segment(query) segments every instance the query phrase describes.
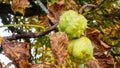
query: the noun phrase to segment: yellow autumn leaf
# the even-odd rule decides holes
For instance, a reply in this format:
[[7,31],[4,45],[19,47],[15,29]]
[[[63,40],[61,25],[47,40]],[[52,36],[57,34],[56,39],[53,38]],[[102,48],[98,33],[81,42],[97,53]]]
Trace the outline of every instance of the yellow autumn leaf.
[[1,36],[0,39],[0,44],[2,42],[3,38]]
[[28,0],[13,0],[12,3],[13,1],[12,8],[12,9],[14,13],[19,12],[24,15],[26,7],[28,7]]

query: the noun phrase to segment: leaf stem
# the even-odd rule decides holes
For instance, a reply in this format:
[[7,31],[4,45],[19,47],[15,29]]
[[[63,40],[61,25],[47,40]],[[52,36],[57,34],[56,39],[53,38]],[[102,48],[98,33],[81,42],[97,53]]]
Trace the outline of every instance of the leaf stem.
[[33,25],[29,24],[7,24],[9,25],[4,25],[0,26],[0,28],[5,27],[9,27],[20,26],[24,26],[35,27],[40,28],[44,30],[46,29],[42,26],[38,25],[35,25],[31,24]]

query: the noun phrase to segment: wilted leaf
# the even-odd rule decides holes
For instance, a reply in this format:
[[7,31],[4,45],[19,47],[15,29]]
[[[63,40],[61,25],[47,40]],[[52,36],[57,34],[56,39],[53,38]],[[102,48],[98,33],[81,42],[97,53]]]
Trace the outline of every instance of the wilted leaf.
[[40,21],[39,24],[41,26],[43,26],[47,28],[50,27],[50,23],[48,17],[47,16],[43,16]]
[[42,64],[35,64],[31,65],[31,67],[29,68],[56,68],[56,66],[52,64],[48,63],[44,63]]
[[92,28],[88,28],[87,30],[86,28],[86,33],[87,37],[89,37],[92,42],[94,49],[94,53],[99,52],[103,53],[104,52],[107,50],[110,50],[110,46],[105,43],[104,42],[100,40],[100,31],[96,29]]
[[57,4],[58,3],[54,3],[54,4],[49,7],[48,6],[49,14],[47,15],[50,20],[54,23],[58,23],[59,22],[59,18],[62,13],[63,13],[65,6]]
[[[92,42],[94,49],[94,56],[98,62],[96,64],[96,61],[94,61],[88,62],[88,67],[91,68],[96,68],[96,67],[89,65],[92,63],[94,65],[98,65],[99,63],[100,68],[115,68],[115,63],[112,56],[104,53],[107,52],[109,49],[110,51],[110,46],[107,45],[107,44],[100,40],[100,33],[97,29],[89,28],[86,30],[86,35],[89,37]],[[98,66],[98,68],[99,68],[99,67]]]
[[8,57],[10,58],[8,59],[11,59],[16,67],[19,68],[28,68],[28,64],[29,54],[29,44],[27,43],[25,43],[14,41],[3,40],[2,42],[2,46],[5,53],[4,54]]
[[76,3],[72,0],[66,1],[66,2],[63,0],[58,1],[60,2],[55,3],[52,5],[48,7],[49,13],[48,15],[47,15],[50,20],[54,23],[58,23],[59,21],[59,19],[62,13],[66,10],[73,9],[73,10],[77,10],[78,7],[77,7]]
[[58,64],[63,65],[65,67],[66,67],[66,63],[65,59],[67,55],[68,39],[67,36],[65,33],[61,32],[57,32],[57,33],[51,35],[50,38],[51,48],[54,54],[54,56]]
[[120,68],[120,65],[118,64],[117,63],[116,68]]
[[96,59],[92,60],[91,60],[88,62],[87,63],[88,68],[100,68],[99,63]]
[[78,11],[78,5],[73,1],[75,0],[68,0],[67,2],[66,0],[66,5],[68,9],[70,9]]
[[101,55],[97,57],[96,56],[96,60],[92,60],[88,62],[87,63],[88,68],[116,68],[115,65],[114,59],[113,59],[111,55],[107,55],[103,54]]
[[50,20],[54,23],[58,23],[59,22],[59,18],[64,11],[67,10],[71,9],[76,10],[78,9],[76,8],[78,8],[76,3],[72,0],[67,1],[61,0],[59,2],[55,3],[52,5],[48,7],[49,13],[48,15],[47,15]]
[[2,68],[2,63],[0,61],[0,68]]
[[28,8],[28,0],[13,0],[12,3],[13,1],[12,8],[12,9],[14,13],[19,12],[24,15],[24,11],[27,6]]
[[113,57],[110,55],[106,55],[101,53],[101,55],[99,54],[100,55],[96,55],[96,59],[98,60],[100,68],[115,68],[115,63]]

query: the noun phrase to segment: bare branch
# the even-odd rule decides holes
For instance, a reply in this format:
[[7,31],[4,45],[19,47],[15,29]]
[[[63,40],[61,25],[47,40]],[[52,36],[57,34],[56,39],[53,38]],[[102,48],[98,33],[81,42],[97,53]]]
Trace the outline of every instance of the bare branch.
[[48,29],[47,28],[45,32],[41,31],[37,33],[28,32],[23,34],[18,34],[10,36],[3,37],[6,39],[9,40],[14,40],[22,38],[34,38],[42,36],[50,32],[55,29],[56,29],[56,28],[58,24],[57,22],[56,24],[55,24],[49,28]]
[[90,7],[96,8],[101,7],[105,0],[103,0],[101,3],[96,5],[92,4],[86,4],[81,7],[78,12],[81,14],[82,14],[85,8]]
[[87,5],[83,5],[79,10],[79,13],[82,14],[85,8],[88,7],[92,7],[96,8],[97,6],[93,4],[85,4]]

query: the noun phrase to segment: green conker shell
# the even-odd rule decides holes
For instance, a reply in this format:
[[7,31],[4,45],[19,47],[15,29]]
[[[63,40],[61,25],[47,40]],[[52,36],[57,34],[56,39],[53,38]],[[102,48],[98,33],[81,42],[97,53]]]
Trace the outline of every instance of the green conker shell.
[[69,11],[65,11],[60,17],[60,19],[58,27],[59,30],[65,32],[71,40],[73,38],[80,37],[82,35],[84,35],[84,31],[87,27],[87,20],[83,15],[79,14],[75,11],[71,10],[67,10]]
[[73,62],[74,61],[76,63],[81,64],[85,63],[85,62],[90,60],[93,59],[93,49],[91,41],[89,40],[90,39],[84,36],[83,36],[81,37],[80,38],[69,41],[68,52]]

